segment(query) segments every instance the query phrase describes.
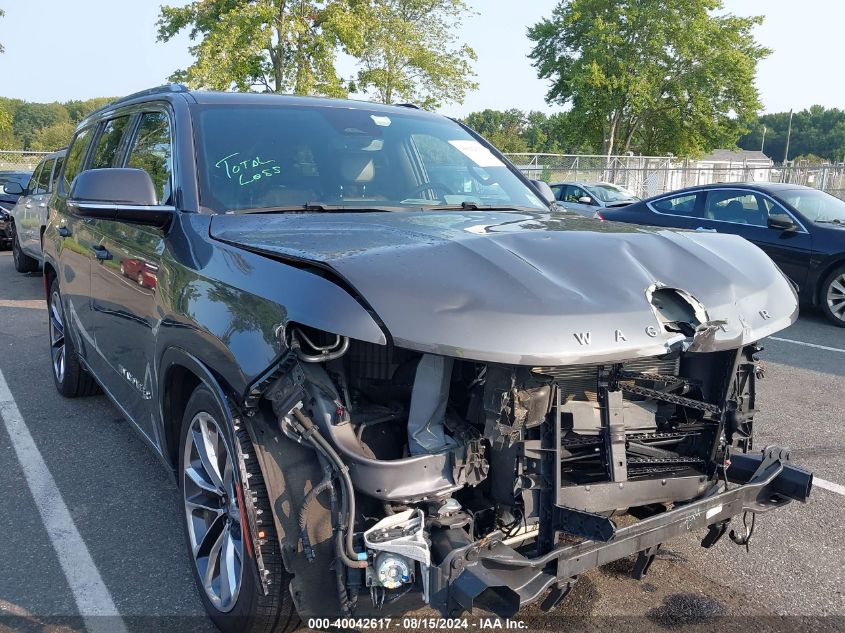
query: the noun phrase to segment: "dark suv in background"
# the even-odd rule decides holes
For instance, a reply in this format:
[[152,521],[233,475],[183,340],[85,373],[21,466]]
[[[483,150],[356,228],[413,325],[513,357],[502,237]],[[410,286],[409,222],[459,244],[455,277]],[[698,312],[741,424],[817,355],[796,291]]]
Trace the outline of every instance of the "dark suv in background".
[[791,284],[761,251],[738,237],[648,230],[553,213],[554,201],[481,138],[455,121],[410,107],[272,95],[201,93],[170,85],[108,104],[81,122],[67,151],[44,235],[44,273],[48,296],[50,357],[56,388],[68,398],[104,391],[175,474],[181,492],[186,548],[201,599],[214,621],[226,631],[285,631],[303,618],[399,612],[427,603],[446,616],[482,606],[504,616],[540,599],[548,610],[564,598],[580,572],[637,553],[637,576],[644,574],[661,543],[696,529],[713,546],[736,514],[765,512],[808,497],[813,475],[792,465],[788,451],[773,445],[751,454],[759,340],[793,323],[798,305]]

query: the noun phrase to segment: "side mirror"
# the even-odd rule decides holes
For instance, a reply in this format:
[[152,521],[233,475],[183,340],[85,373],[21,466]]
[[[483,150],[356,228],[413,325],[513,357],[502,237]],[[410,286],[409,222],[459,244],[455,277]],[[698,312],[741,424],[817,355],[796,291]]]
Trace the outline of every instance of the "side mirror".
[[790,217],[783,215],[768,217],[767,226],[772,229],[784,231],[793,231],[797,229],[797,225],[795,223]]
[[593,202],[592,198],[588,196],[583,196],[578,199],[578,203],[585,204],[592,204]]
[[20,183],[12,181],[3,184],[3,191],[8,194],[15,195],[24,195],[26,190]]
[[543,200],[548,203],[552,203],[556,201],[556,198],[550,186],[546,182],[537,180],[530,180],[531,183],[540,194]]
[[116,220],[164,228],[169,224],[175,211],[173,206],[159,205],[155,188],[151,178],[145,170],[133,168],[106,168],[85,171],[76,176],[71,186],[68,199],[68,205],[74,213],[80,216],[111,220]]

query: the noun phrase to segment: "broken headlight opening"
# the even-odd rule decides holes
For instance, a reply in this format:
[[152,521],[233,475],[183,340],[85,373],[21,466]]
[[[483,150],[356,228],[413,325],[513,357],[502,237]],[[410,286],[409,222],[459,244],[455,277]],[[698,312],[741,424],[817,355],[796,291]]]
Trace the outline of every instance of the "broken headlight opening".
[[[483,363],[361,342],[299,326],[288,327],[288,351],[262,396],[270,403],[283,433],[312,450],[323,474],[298,509],[296,554],[319,564],[308,533],[318,496],[328,508],[334,546],[324,565],[334,565],[341,607],[346,614],[384,606],[411,595],[448,615],[482,605],[502,616],[512,616],[520,607],[544,597],[543,608],[552,608],[566,595],[580,572],[628,555],[639,554],[634,575],[644,575],[661,542],[695,529],[708,530],[702,544],[708,548],[721,538],[733,516],[766,511],[808,497],[813,475],[790,464],[788,450],[770,446],[760,455],[751,454],[757,378],[761,377],[756,345],[716,353],[676,350],[663,356],[607,364],[531,367]],[[687,319],[665,318],[670,325],[683,333]],[[732,540],[747,545],[741,529]]]

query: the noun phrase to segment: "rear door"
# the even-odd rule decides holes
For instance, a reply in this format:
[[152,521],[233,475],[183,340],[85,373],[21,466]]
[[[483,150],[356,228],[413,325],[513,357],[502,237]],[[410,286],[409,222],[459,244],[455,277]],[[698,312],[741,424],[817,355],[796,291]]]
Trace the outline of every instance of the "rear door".
[[31,227],[34,210],[35,199],[38,189],[38,182],[43,171],[46,160],[38,164],[30,179],[25,192],[19,199],[16,205],[15,220],[15,229],[19,243],[26,254],[31,255],[32,251],[31,244],[32,244]]
[[[708,190],[704,206],[705,224],[715,231],[731,233],[742,236],[764,250],[783,271],[791,279],[801,288],[806,282],[812,251],[812,237],[779,203],[764,194],[753,190],[727,188]],[[796,224],[795,229],[786,231],[768,227],[768,219],[770,217],[788,217]]]
[[67,204],[67,197],[74,178],[84,169],[95,128],[93,124],[77,132],[68,148],[65,164],[58,181],[57,195],[50,199],[56,219],[51,225],[49,234],[45,234],[45,239],[55,240],[58,262],[57,271],[61,291],[66,322],[70,324],[70,330],[77,350],[89,363],[96,358],[94,341],[91,333],[90,270],[93,240],[90,221],[72,213]]

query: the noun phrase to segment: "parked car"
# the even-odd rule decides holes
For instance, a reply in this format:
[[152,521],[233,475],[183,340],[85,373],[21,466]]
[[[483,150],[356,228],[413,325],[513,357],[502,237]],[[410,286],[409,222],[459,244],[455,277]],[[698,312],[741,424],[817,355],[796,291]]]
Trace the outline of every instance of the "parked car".
[[590,217],[602,219],[602,209],[622,207],[641,200],[634,193],[618,185],[602,182],[563,182],[551,184],[551,188],[559,205],[568,210]]
[[[302,618],[373,614],[386,605],[399,612],[427,603],[450,618],[479,605],[505,616],[541,598],[549,609],[559,602],[582,571],[639,552],[641,577],[661,543],[694,530],[709,530],[703,544],[715,544],[736,514],[770,511],[809,494],[813,475],[790,464],[788,450],[773,446],[751,455],[758,340],[791,325],[798,312],[790,282],[759,249],[734,236],[647,230],[552,213],[553,201],[480,137],[456,121],[414,108],[280,95],[194,92],[174,85],[137,94],[111,104],[81,121],[67,151],[44,238],[44,272],[48,298],[50,356],[56,389],[67,398],[103,389],[173,472],[181,489],[188,555],[202,602],[224,631],[289,630]],[[155,292],[121,275],[140,262],[157,267]],[[458,172],[461,191],[430,177],[450,166]],[[610,517],[628,513],[624,527]]]
[[47,222],[48,200],[54,189],[65,153],[63,149],[46,156],[38,165],[25,186],[15,181],[4,184],[4,192],[19,197],[11,212],[10,233],[15,268],[19,272],[32,272],[38,269],[42,258],[41,238]]
[[10,210],[16,203],[20,194],[7,193],[5,190],[6,183],[18,183],[22,188],[26,186],[30,179],[33,172],[23,170],[21,171],[0,171],[0,207]]
[[661,195],[623,208],[603,211],[603,218],[614,221],[729,233],[744,237],[764,250],[798,287],[802,303],[818,306],[826,317],[837,326],[845,327],[845,202],[825,192],[798,185],[774,183],[746,183],[742,184],[718,184],[684,189]]
[[18,196],[5,192],[4,187],[6,183],[21,182],[24,184],[29,180],[30,172],[0,171],[0,247],[5,248],[11,247],[13,242],[11,218],[10,212],[17,200]]
[[140,286],[151,289],[155,289],[157,282],[158,267],[141,259],[128,258],[122,260],[120,264],[120,271],[122,275],[135,281]]

